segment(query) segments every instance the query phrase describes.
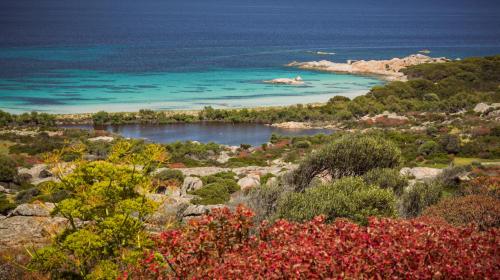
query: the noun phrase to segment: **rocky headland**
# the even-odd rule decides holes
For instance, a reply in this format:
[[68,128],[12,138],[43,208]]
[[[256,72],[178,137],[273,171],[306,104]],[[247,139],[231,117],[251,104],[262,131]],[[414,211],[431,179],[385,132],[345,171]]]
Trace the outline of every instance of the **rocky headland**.
[[286,65],[289,67],[296,67],[300,69],[318,71],[356,74],[377,75],[387,80],[399,80],[404,81],[408,78],[400,71],[407,67],[427,63],[440,63],[449,61],[449,59],[441,57],[442,58],[434,58],[420,54],[415,54],[402,58],[395,58],[388,60],[371,60],[367,61],[363,60],[355,61],[349,60],[345,63],[337,63],[325,60],[306,62],[298,62],[294,61]]

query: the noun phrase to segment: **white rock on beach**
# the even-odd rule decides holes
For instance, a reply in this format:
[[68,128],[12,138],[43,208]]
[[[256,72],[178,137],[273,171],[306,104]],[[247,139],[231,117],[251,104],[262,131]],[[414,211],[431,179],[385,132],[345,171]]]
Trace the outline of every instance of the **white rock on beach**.
[[406,80],[405,75],[399,71],[409,66],[411,66],[426,63],[439,63],[449,61],[449,59],[443,58],[434,58],[420,54],[417,54],[402,58],[395,58],[388,60],[371,60],[367,61],[363,60],[357,61],[349,61],[346,63],[337,63],[325,60],[308,62],[293,62],[287,65],[288,67],[296,67],[301,69],[323,71],[330,72],[341,72],[359,74],[370,74],[383,76],[389,80]]
[[304,83],[304,82],[300,76],[298,76],[294,79],[286,78],[279,78],[271,80],[267,80],[263,82],[265,83],[274,84],[295,85],[303,85]]

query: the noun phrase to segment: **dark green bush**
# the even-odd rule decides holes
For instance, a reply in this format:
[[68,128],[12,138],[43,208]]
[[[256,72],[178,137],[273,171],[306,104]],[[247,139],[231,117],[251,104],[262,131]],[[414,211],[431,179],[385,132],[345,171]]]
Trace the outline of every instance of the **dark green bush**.
[[437,203],[441,199],[442,195],[443,187],[438,183],[432,182],[430,183],[418,183],[411,187],[406,190],[401,197],[400,202],[400,213],[403,217],[410,218],[416,217],[420,215],[426,208]]
[[372,185],[376,185],[384,189],[391,189],[398,196],[402,194],[405,187],[408,186],[408,179],[400,174],[397,169],[383,168],[376,168],[378,169],[373,169],[369,171],[363,175],[363,179],[367,184]]
[[11,158],[9,156],[3,155],[0,154],[0,181],[5,182],[10,182],[14,180],[18,174],[16,166],[16,162]]
[[174,180],[180,183],[181,183],[184,181],[184,177],[183,173],[179,170],[173,169],[165,169],[167,170],[163,170],[154,176],[156,180],[157,179],[163,181],[174,181]]
[[306,140],[301,140],[303,141],[298,141],[292,144],[296,148],[302,149],[306,149],[310,147],[311,145],[311,143],[310,142]]
[[2,193],[0,193],[0,214],[5,215],[11,210],[15,208],[16,206],[17,205],[9,201],[9,199]]
[[328,221],[333,221],[337,218],[347,218],[353,221],[364,224],[367,222],[367,218],[372,216],[385,217],[394,217],[396,214],[395,198],[392,190],[385,190],[373,185],[368,185],[360,177],[345,177],[333,183],[307,189],[302,193],[289,193],[281,198],[278,203],[277,210],[277,217],[295,221],[307,221],[319,215],[325,215]]
[[418,149],[418,153],[421,155],[425,156],[429,156],[439,152],[439,146],[436,142],[431,140],[432,141],[427,141],[420,145],[420,146]]
[[230,197],[230,186],[228,186],[222,182],[216,182],[218,183],[213,183],[206,185],[199,189],[190,193],[200,197],[194,198],[191,202],[194,204],[208,205],[219,204],[223,204],[228,201],[229,201]]
[[20,204],[25,203],[29,203],[33,201],[37,196],[41,194],[41,191],[37,188],[35,187],[34,187],[18,192],[15,198],[17,204],[18,203]]
[[314,177],[326,171],[330,173],[333,178],[340,178],[344,176],[357,176],[362,175],[372,169],[377,168],[393,168],[399,165],[401,160],[401,152],[395,144],[382,138],[377,136],[359,135],[347,135],[325,146],[301,162],[298,168],[294,173],[294,183],[298,191],[305,189]]
[[234,178],[237,175],[233,172],[221,172],[208,176],[200,177],[204,185],[203,187],[197,190],[190,193],[199,196],[199,198],[192,199],[192,203],[197,204],[209,205],[214,204],[222,204],[229,201],[230,195],[235,192],[240,190],[239,186]]

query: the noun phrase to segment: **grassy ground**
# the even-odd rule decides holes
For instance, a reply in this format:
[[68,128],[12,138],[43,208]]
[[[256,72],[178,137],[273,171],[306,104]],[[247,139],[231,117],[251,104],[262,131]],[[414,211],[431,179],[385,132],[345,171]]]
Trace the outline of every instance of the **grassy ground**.
[[14,144],[12,142],[0,140],[0,155],[5,155],[9,153],[9,147]]
[[[487,164],[500,165],[500,159],[487,159],[475,158],[471,158],[455,157],[453,163],[456,166],[462,166],[469,165],[475,162],[476,163]],[[421,167],[440,168],[445,168],[449,166],[448,164],[438,163],[423,163],[418,165]]]
[[457,165],[469,165],[473,163],[473,162],[486,163],[496,163],[500,164],[500,159],[489,159],[471,158],[462,158],[458,157],[454,159],[454,164]]

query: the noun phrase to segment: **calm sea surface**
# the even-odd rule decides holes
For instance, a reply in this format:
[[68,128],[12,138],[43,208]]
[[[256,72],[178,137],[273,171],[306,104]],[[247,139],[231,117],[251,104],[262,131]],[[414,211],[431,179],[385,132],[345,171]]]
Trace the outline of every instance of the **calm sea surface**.
[[[335,95],[355,96],[382,82],[374,78],[301,71],[282,67],[291,61],[366,59],[377,59],[408,55],[428,48],[433,56],[461,57],[500,54],[500,1],[435,0],[409,1],[382,0],[337,1],[325,0],[307,1],[287,0],[89,0],[85,1],[67,0],[1,0],[0,5],[0,109],[16,113],[33,110],[61,113],[91,112],[100,110],[113,111],[131,111],[143,108],[160,109],[194,109],[209,105],[217,107],[234,107],[278,105],[324,101]],[[307,84],[300,87],[268,85],[263,80],[286,77],[292,78],[301,75]]]

